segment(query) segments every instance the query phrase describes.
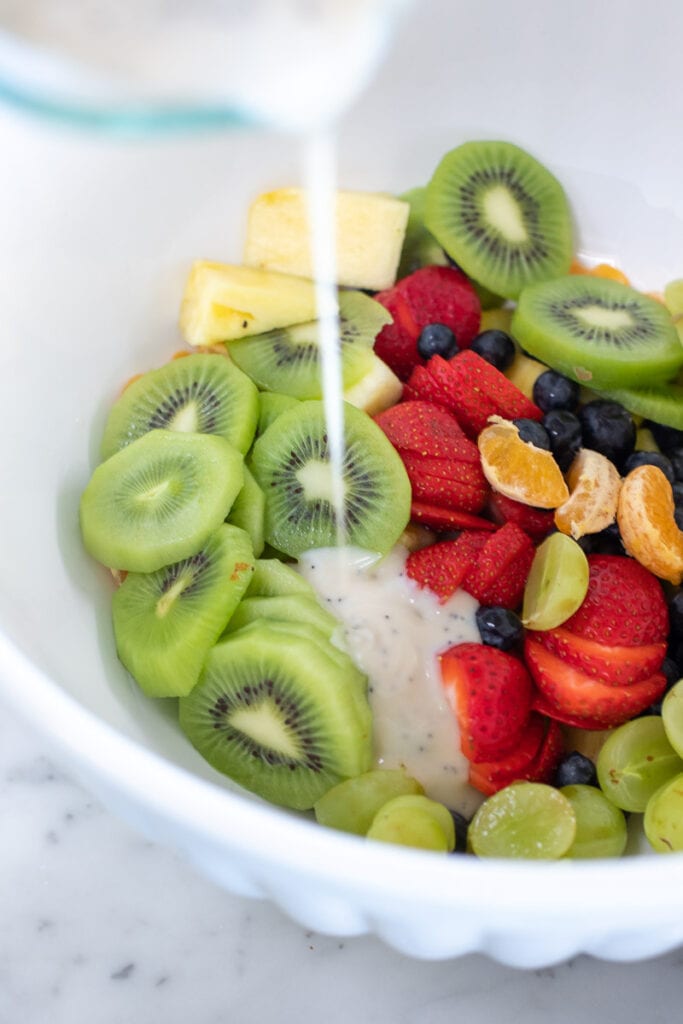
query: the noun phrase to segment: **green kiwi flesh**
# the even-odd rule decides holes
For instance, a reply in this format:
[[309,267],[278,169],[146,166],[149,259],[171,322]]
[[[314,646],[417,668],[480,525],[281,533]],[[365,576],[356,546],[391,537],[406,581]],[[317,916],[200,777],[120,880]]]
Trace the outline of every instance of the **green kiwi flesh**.
[[573,231],[570,210],[563,188],[554,176],[529,153],[507,142],[493,141],[475,141],[458,146],[443,157],[427,187],[425,222],[428,229],[447,253],[469,276],[494,293],[515,299],[526,285],[568,273],[574,251]]
[[250,539],[244,531],[231,525],[220,525],[194,555],[149,574],[129,573],[112,598],[112,608],[114,631],[119,659],[149,697],[173,697],[187,695],[197,682],[206,656],[219,637],[248,587],[253,571],[254,557]]
[[247,596],[280,596],[297,593],[311,597],[315,597],[315,592],[311,585],[294,569],[290,566],[276,558],[260,558],[255,563],[254,572],[247,591]]
[[305,623],[318,630],[329,639],[339,624],[338,620],[323,608],[314,597],[310,597],[303,594],[291,594],[272,597],[245,597],[227,624],[227,631],[231,633],[259,619],[274,619],[296,623]]
[[683,363],[683,348],[669,314],[661,303],[619,282],[588,275],[570,275],[531,286],[521,295],[512,320],[511,332],[526,352],[580,383],[599,390],[636,386],[645,379],[658,383],[671,379]]
[[[397,198],[409,203],[410,210],[397,275],[398,280],[425,266],[448,265],[449,259],[443,249],[424,225],[427,187],[417,187],[407,191]],[[505,299],[495,294],[475,280],[470,280],[479,297],[482,310],[500,307]]]
[[259,417],[257,429],[257,434],[261,435],[281,413],[293,407],[297,404],[298,400],[290,396],[275,392],[269,392],[265,391],[259,393]]
[[345,444],[341,470],[343,493],[341,516],[335,507],[333,473],[325,414],[322,402],[309,401],[287,411],[255,442],[251,456],[251,468],[266,496],[265,538],[268,544],[292,557],[312,548],[335,546],[341,542],[383,554],[398,540],[409,519],[411,496],[410,484],[400,457],[377,425],[364,413],[344,403]]
[[81,497],[80,522],[85,549],[104,566],[134,572],[151,572],[195,554],[226,517],[243,484],[243,459],[241,454],[220,436],[152,430],[123,448],[96,468]]
[[259,414],[258,393],[254,383],[224,355],[199,353],[173,360],[158,369],[147,372],[129,385],[111,409],[105,428],[101,449],[101,458],[105,459],[152,429],[158,429],[215,434],[224,438],[242,453],[246,453],[253,439]]
[[372,758],[372,738],[368,715],[359,715],[357,697],[342,675],[318,650],[315,643],[291,635],[285,645],[281,634],[262,623],[256,623],[212,647],[199,681],[190,694],[179,701],[179,723],[190,741],[211,766],[272,803],[300,810],[310,809],[323,793],[342,780],[369,770]]
[[258,557],[263,552],[264,540],[265,497],[261,489],[245,463],[243,467],[244,483],[233,504],[227,521],[246,531],[251,538],[254,554]]
[[[320,341],[320,323],[316,320],[251,336],[228,343],[228,349],[233,360],[262,390],[278,392],[299,399],[322,398],[322,371]],[[344,389],[351,386],[368,373],[373,363],[372,345],[381,328],[391,320],[391,316],[380,303],[359,291],[346,291],[339,294],[339,322],[341,369]]]
[[613,399],[621,404],[630,412],[653,421],[659,424],[683,430],[683,384],[664,384],[660,386],[641,389],[610,389],[600,392],[600,397]]
[[375,769],[356,777],[343,781],[323,795],[316,803],[314,809],[318,823],[331,828],[365,836],[376,814],[386,802],[398,796],[425,794],[421,784],[402,769]]

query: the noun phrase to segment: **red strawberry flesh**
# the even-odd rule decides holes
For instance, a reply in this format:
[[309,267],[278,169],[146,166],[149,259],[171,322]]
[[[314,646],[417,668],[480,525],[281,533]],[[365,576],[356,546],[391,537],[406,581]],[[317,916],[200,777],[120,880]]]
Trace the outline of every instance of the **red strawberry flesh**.
[[460,728],[461,750],[471,762],[485,762],[496,760],[513,750],[519,741],[526,726],[531,709],[532,683],[526,668],[518,659],[506,652],[477,643],[465,643],[453,646],[439,657],[442,679],[446,694],[456,714]]

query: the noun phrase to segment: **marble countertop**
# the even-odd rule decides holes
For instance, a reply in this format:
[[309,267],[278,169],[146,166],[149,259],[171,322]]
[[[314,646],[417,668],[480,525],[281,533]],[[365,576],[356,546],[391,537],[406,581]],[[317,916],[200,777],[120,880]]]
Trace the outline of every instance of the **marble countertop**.
[[232,896],[215,888],[169,851],[148,842],[123,825],[76,783],[27,728],[4,710],[0,716],[0,908],[0,1024],[147,1024],[156,1020],[169,1024],[236,1024],[323,1020],[328,1024],[450,1024],[454,1019],[479,1024],[505,1019],[506,1024],[574,1024],[578,1020],[601,1020],[601,1024],[672,1020],[679,1011],[683,950],[642,964],[613,964],[581,957],[560,966],[529,972],[504,967],[478,955],[440,963],[410,960],[369,937],[340,940],[307,932],[269,905]]

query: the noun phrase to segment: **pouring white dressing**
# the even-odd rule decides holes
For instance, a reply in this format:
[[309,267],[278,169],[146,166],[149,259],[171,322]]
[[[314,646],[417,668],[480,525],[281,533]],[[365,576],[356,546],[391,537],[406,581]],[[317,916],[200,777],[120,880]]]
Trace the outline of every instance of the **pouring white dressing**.
[[454,643],[479,641],[475,618],[477,601],[462,590],[442,605],[431,592],[421,590],[403,571],[408,551],[399,546],[381,561],[372,553],[353,548],[330,548],[308,551],[301,556],[298,567],[323,602],[341,622],[340,639],[360,669],[369,676],[369,701],[373,712],[375,758],[377,767],[392,768],[403,766],[408,773],[420,781],[428,795],[469,816],[481,802],[481,796],[467,784],[468,762],[460,750],[457,721],[440,684],[437,654]]

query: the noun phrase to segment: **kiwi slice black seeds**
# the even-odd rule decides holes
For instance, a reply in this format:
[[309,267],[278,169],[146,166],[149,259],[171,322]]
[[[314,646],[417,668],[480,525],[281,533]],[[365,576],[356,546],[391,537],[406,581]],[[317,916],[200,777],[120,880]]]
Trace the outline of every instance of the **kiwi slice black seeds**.
[[425,224],[446,252],[472,279],[492,292],[510,298],[516,298],[527,284],[567,273],[573,254],[573,232],[569,208],[562,186],[548,170],[525,151],[509,143],[496,141],[468,142],[447,153],[438,166],[427,188],[425,211]]
[[512,320],[511,332],[524,350],[570,378],[599,390],[637,386],[645,379],[654,382],[665,382],[675,374],[683,363],[683,349],[670,316],[662,304],[622,283],[590,275],[569,275],[527,287],[521,295]]

